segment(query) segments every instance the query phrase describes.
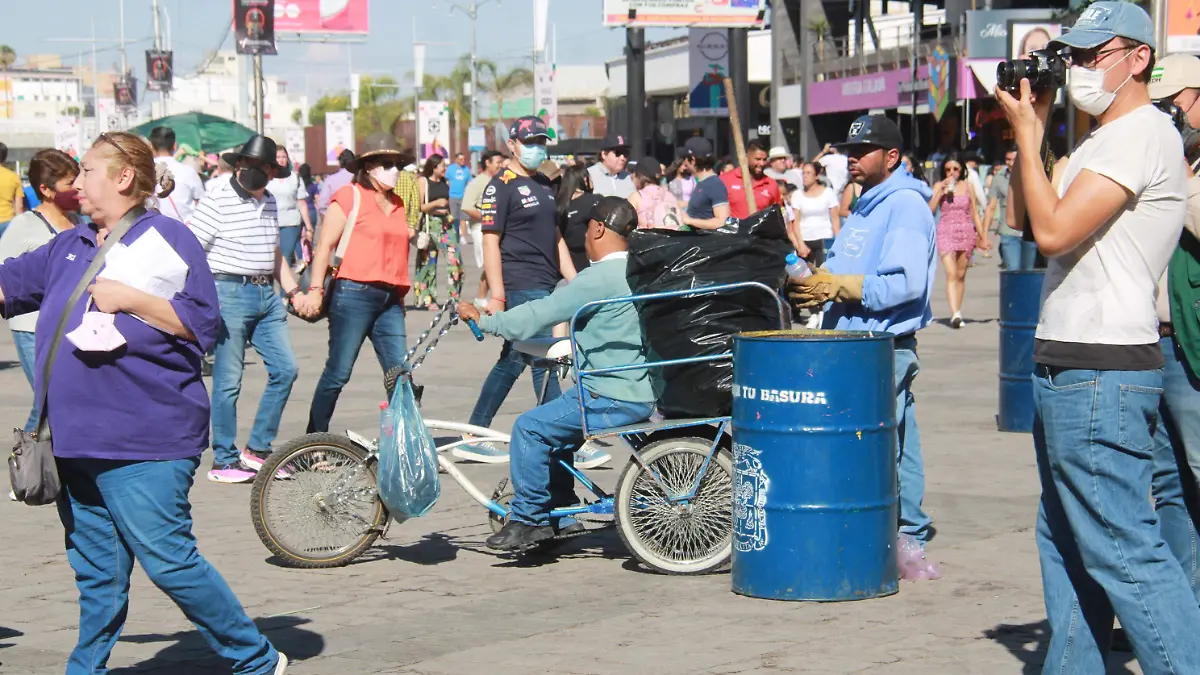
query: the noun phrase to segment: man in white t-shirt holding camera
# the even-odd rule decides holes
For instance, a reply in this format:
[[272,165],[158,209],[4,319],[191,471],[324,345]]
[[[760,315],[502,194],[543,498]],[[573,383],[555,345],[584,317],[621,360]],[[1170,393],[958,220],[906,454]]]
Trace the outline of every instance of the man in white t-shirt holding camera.
[[1024,79],[1018,97],[998,89],[996,95],[1014,130],[1019,154],[1012,181],[1017,224],[1027,223],[1048,262],[1034,352],[1035,445],[1042,488],[1036,531],[1051,638],[1046,657],[1046,672],[1102,673],[1111,643],[1114,612],[1125,630],[1144,673],[1200,673],[1200,609],[1180,566],[1168,554],[1148,496],[1151,484],[1153,435],[1163,384],[1163,363],[1155,305],[1156,286],[1178,242],[1184,221],[1187,173],[1179,134],[1168,118],[1151,104],[1147,88],[1154,61],[1155,29],[1146,12],[1132,3],[1103,0],[1090,4],[1073,27],[1050,46],[1069,49],[1069,93],[1074,104],[1099,122],[1068,159],[1057,192],[1044,173],[1041,151],[1054,92],[1032,92]]

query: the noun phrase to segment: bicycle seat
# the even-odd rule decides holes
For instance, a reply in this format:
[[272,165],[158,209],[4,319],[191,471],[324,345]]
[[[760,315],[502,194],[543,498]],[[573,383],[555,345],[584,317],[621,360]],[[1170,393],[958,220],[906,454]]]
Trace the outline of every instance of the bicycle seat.
[[516,350],[533,358],[555,360],[569,360],[572,354],[570,338],[558,337],[550,338],[535,338],[528,340],[514,342],[513,345]]

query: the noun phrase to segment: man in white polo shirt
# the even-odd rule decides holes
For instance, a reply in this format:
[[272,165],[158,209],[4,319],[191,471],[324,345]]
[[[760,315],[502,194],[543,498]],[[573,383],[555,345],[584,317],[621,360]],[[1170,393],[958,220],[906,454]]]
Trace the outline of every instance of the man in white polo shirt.
[[[215,461],[208,480],[221,483],[242,483],[252,481],[269,453],[277,435],[282,414],[299,371],[288,334],[285,309],[273,285],[278,281],[290,300],[299,288],[279,248],[280,235],[276,199],[266,190],[269,180],[278,170],[275,142],[257,134],[238,150],[222,157],[235,169],[230,180],[202,199],[190,225],[207,252],[208,262],[216,281],[223,324],[214,353],[212,400],[212,442]],[[254,347],[268,372],[268,383],[262,397],[246,448],[237,449],[237,402],[241,389],[246,343]]]
[[1156,287],[1179,241],[1186,214],[1187,172],[1179,134],[1166,116],[1151,104],[1147,87],[1154,61],[1155,27],[1147,13],[1132,3],[1103,0],[1090,4],[1070,30],[1050,44],[1053,49],[1070,48],[1069,95],[1074,104],[1099,122],[1068,158],[1057,191],[1046,176],[1040,151],[1054,97],[1050,90],[1031,95],[1028,81],[1022,81],[1019,99],[999,89],[996,95],[1014,130],[1019,153],[1011,183],[1017,224],[1027,223],[1048,262],[1034,352],[1035,447],[1042,490],[1036,530],[1050,634],[1045,673],[1104,673],[1116,613],[1144,673],[1200,673],[1200,607],[1179,564],[1169,555],[1150,500],[1153,436],[1163,389],[1163,357],[1155,308]]

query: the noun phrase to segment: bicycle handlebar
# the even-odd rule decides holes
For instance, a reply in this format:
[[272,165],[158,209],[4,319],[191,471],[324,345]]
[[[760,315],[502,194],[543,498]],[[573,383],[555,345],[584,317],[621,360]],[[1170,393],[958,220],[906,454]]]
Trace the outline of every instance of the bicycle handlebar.
[[469,319],[465,321],[471,330],[475,337],[477,341],[484,341],[484,335],[479,327],[475,321]]

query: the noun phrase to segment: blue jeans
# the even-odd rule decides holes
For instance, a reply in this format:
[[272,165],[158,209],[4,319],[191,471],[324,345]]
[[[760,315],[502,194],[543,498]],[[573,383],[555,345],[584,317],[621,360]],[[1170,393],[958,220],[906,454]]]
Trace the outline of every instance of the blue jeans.
[[301,242],[303,229],[302,225],[298,226],[286,226],[280,227],[280,247],[282,254],[290,267],[294,267],[298,261],[302,259]]
[[41,402],[35,388],[35,333],[31,331],[12,331],[13,340],[17,350],[20,364],[33,392],[33,402],[31,412],[24,429],[27,433],[32,433],[35,429],[39,419]]
[[[514,349],[511,342],[504,341],[499,359],[487,377],[470,418],[470,424],[475,426],[490,427],[497,412],[528,363],[528,357]],[[507,302],[506,309],[511,309],[531,301],[549,296],[553,289],[511,290],[507,292]],[[546,367],[532,366],[533,383],[535,396],[541,400],[542,388],[547,372]],[[558,379],[552,376],[546,387],[545,401],[550,401],[562,395]],[[552,327],[547,327],[534,337],[543,338],[552,336]]]
[[[551,509],[577,504],[574,488],[574,476],[558,462],[562,460],[573,465],[573,454],[584,443],[581,406],[577,388],[571,386],[566,393],[521,415],[513,427],[510,446],[511,475],[514,495],[511,505],[511,519],[533,525],[549,525]],[[599,396],[584,390],[589,429],[603,429],[633,424],[647,419],[653,410],[653,404],[619,401]]]
[[236,463],[239,453],[237,446],[237,404],[241,389],[246,347],[248,342],[262,359],[268,375],[266,388],[261,398],[248,443],[250,449],[260,452],[269,452],[278,432],[282,415],[298,373],[298,368],[288,333],[285,310],[272,285],[261,286],[228,281],[217,281],[217,288],[223,324],[214,351],[212,405],[212,441],[215,464],[226,465]]
[[1163,338],[1160,343],[1165,359],[1163,378],[1164,394],[1159,406],[1158,423],[1154,433],[1152,492],[1163,538],[1183,569],[1200,604],[1200,570],[1198,564],[1198,530],[1192,515],[1197,505],[1197,485],[1191,464],[1200,459],[1200,382],[1192,377],[1173,338]]
[[1200,644],[1194,637],[1200,622],[1200,609],[1181,568],[1168,549],[1149,500],[1155,427],[1163,385],[1163,371],[1102,371],[1053,368],[1037,365],[1034,374],[1035,421],[1033,434],[1042,489],[1036,532],[1051,637],[1043,672],[1049,673],[1103,673],[1111,642],[1114,613],[1125,629],[1143,673],[1200,673]]
[[67,557],[76,577],[80,614],[78,643],[68,659],[66,675],[106,675],[108,658],[122,631],[127,615],[131,573],[135,559],[151,581],[181,609],[213,650],[232,663],[236,675],[262,675],[272,673],[280,656],[255,625],[221,575],[197,551],[188,496],[201,457],[168,461],[124,461],[60,458],[57,463],[63,490],[58,502],[58,513],[65,529]]
[[896,339],[895,346],[894,381],[896,392],[896,410],[898,446],[899,532],[913,537],[923,544],[927,542],[932,534],[932,520],[923,510],[922,505],[925,488],[924,468],[919,431],[915,414],[915,398],[912,392],[912,384],[921,367],[916,351],[916,339],[910,336]]
[[384,373],[403,364],[406,352],[406,333],[403,295],[395,289],[373,284],[365,284],[340,278],[335,283],[328,309],[329,332],[329,355],[311,404],[307,433],[327,432],[341,391],[348,381],[364,341],[369,337]]
[[999,249],[1003,270],[1015,270],[1028,271],[1033,269],[1038,249],[1036,243],[1024,241],[1021,236],[1001,235]]

